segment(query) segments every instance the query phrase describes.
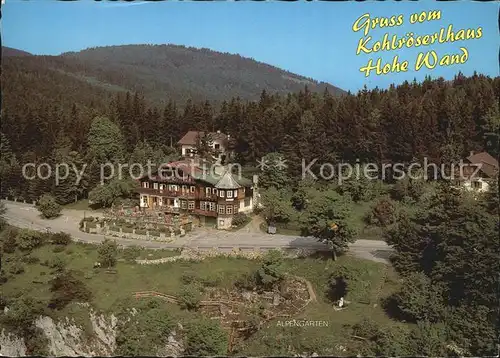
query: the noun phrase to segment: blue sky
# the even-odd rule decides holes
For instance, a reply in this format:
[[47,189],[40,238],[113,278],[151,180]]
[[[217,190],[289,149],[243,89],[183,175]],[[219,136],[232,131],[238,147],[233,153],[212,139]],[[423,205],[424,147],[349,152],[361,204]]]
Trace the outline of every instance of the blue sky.
[[[2,44],[37,54],[53,55],[98,46],[145,43],[158,44],[167,43],[206,48],[224,52],[237,53],[306,76],[327,82],[347,90],[356,91],[366,85],[370,88],[377,86],[384,88],[391,84],[414,79],[421,80],[426,75],[452,78],[459,70],[468,76],[475,71],[492,76],[499,76],[498,54],[500,42],[498,27],[499,2],[482,3],[469,1],[438,2],[427,0],[412,2],[299,2],[295,3],[275,2],[183,2],[135,3],[98,2],[88,0],[73,2],[59,2],[51,0],[7,0],[2,9]],[[377,39],[387,32],[401,36],[411,31],[418,35],[431,34],[452,23],[454,30],[483,27],[483,36],[479,39],[430,46],[423,50],[436,50],[437,54],[457,53],[462,45],[469,49],[469,60],[463,64],[414,72],[413,67],[417,54],[422,48],[385,52],[374,55],[356,55],[356,47],[363,34],[352,31],[352,25],[363,13],[369,13],[371,18],[403,14],[405,21],[401,27],[371,30],[370,35]],[[395,56],[410,63],[409,72],[366,77],[359,70],[371,57],[375,60],[379,57],[388,62]],[[408,19],[410,14],[427,10],[442,10],[442,20],[410,25]]]

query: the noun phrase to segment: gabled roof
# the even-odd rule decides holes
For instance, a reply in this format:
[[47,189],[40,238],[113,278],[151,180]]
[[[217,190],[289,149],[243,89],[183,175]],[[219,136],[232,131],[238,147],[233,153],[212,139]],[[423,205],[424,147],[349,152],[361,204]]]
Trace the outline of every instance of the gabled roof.
[[253,181],[247,178],[243,177],[240,177],[235,180],[243,187],[250,187],[254,185]]
[[[171,181],[173,179],[182,179],[182,181],[192,181],[197,175],[201,175],[203,172],[203,170],[197,166],[187,161],[176,161],[161,165],[158,169],[151,173],[151,177],[147,174],[143,175],[139,180],[149,179],[154,181],[167,182]],[[168,175],[161,175],[160,171],[169,169],[174,170],[173,177]],[[183,174],[187,177],[185,179],[180,177],[175,177],[175,176]]]
[[[253,184],[251,180],[243,177],[238,177],[225,167],[219,167],[223,170],[219,172],[209,170],[210,166],[203,167],[203,163],[196,164],[194,161],[186,160],[171,162],[162,166],[159,170],[170,168],[178,170],[187,176],[187,181],[197,180],[202,181],[220,189],[237,189],[243,187],[249,187]],[[169,181],[169,178],[162,178],[160,174],[158,176],[158,169],[156,172],[152,173],[151,180],[165,181]],[[148,174],[147,174],[138,180],[143,180],[148,178]]]
[[466,158],[466,160],[475,165],[479,166],[481,172],[485,173],[489,177],[494,177],[498,172],[499,168],[499,164],[497,160],[487,152],[481,152],[479,153],[473,154]]
[[470,155],[467,159],[468,161],[475,164],[483,162],[484,163],[489,164],[498,168],[499,164],[497,160],[487,152],[479,152],[481,153],[477,153]]
[[[188,131],[178,142],[179,145],[195,145],[197,144],[197,140],[205,135],[205,132],[201,131]],[[207,134],[211,135],[212,138],[215,142],[215,140],[219,141],[223,141],[227,140],[227,135],[223,133],[217,132],[210,132]]]
[[215,185],[216,188],[221,189],[236,189],[241,188],[241,186],[235,179],[230,171],[226,171]]
[[252,181],[244,177],[240,177],[236,175],[226,168],[223,168],[223,171],[218,173],[214,172],[210,172],[210,170],[198,172],[193,177],[198,180],[208,183],[219,189],[236,189],[244,187],[250,187],[254,184]]

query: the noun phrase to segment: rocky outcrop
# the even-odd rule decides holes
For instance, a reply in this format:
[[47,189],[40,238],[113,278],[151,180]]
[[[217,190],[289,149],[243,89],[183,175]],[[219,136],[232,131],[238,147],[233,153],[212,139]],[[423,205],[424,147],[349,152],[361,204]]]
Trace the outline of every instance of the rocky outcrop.
[[13,357],[18,356],[26,356],[26,347],[23,339],[9,333],[2,329],[0,336],[0,355]]
[[106,347],[110,355],[113,353],[116,347],[116,340],[118,319],[113,314],[108,319],[102,315],[97,315],[91,311],[90,314],[90,318],[92,325],[93,330],[96,337],[101,347]]
[[[114,315],[108,316],[96,313],[91,309],[89,309],[89,322],[92,328],[91,332],[85,331],[85,329],[74,322],[74,320],[67,318],[61,321],[54,321],[51,317],[45,316],[38,317],[35,322],[35,326],[41,329],[48,341],[47,350],[50,355],[55,356],[112,356],[116,346],[116,339],[118,319]],[[0,354],[4,356],[26,356],[26,346],[23,338],[10,334],[3,330],[0,336]],[[136,312],[135,310],[130,312],[132,316]]]
[[170,335],[168,336],[166,345],[161,349],[158,350],[158,352],[157,356],[164,357],[177,357],[183,355],[184,349],[185,349],[182,340],[177,335],[176,330],[172,331]]
[[64,321],[60,322],[56,322],[51,318],[46,316],[40,317],[36,320],[35,325],[43,331],[49,341],[48,346],[48,350],[51,355],[58,356],[112,356],[116,345],[115,341],[116,337],[118,319],[113,315],[107,317],[103,315],[99,315],[90,309],[89,314],[89,318],[92,328],[92,333],[90,335],[68,318]]
[[[89,307],[88,316],[90,323],[86,330],[67,317],[61,321],[54,321],[51,317],[45,316],[41,316],[35,320],[36,327],[41,329],[48,340],[47,349],[48,353],[52,356],[65,356],[69,357],[84,356],[113,356],[116,346],[116,338],[118,330],[118,326],[120,322],[128,322],[138,311],[134,308],[130,309],[127,315],[119,319],[113,315],[108,316],[97,313],[90,308],[88,304],[81,304],[84,306]],[[14,335],[2,330],[0,336],[0,355],[13,357],[18,356],[26,356],[27,349],[23,338]],[[167,339],[166,343],[162,348],[158,350],[157,356],[169,356],[174,357],[183,355],[184,348],[181,336],[176,332],[182,332],[182,327],[179,323],[177,329],[171,332]]]
[[94,350],[89,350],[82,338],[84,334],[83,330],[72,323],[68,320],[65,322],[54,322],[53,319],[47,316],[43,316],[38,318],[35,322],[36,327],[40,328],[44,333],[48,340],[48,345],[47,349],[50,354],[56,356],[74,356],[95,355]]

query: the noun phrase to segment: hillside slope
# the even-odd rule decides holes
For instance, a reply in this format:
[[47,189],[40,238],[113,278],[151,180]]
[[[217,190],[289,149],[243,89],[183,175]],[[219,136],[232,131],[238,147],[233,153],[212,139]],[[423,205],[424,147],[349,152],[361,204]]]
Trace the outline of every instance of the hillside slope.
[[11,114],[22,115],[38,110],[41,105],[54,105],[60,108],[70,109],[74,105],[81,108],[94,108],[101,111],[108,104],[116,91],[111,91],[109,87],[100,86],[83,79],[77,75],[58,69],[60,60],[56,58],[37,56],[9,57],[2,58],[2,89],[3,109]]
[[171,45],[128,45],[93,48],[78,52],[66,53],[56,56],[38,56],[6,58],[5,71],[17,71],[16,75],[8,72],[7,77],[25,76],[36,67],[38,72],[52,73],[54,83],[77,80],[93,87],[99,92],[104,91],[108,93],[119,91],[141,92],[150,101],[157,104],[172,99],[179,103],[183,103],[189,98],[195,101],[209,100],[218,102],[238,96],[246,100],[258,99],[263,89],[271,93],[288,93],[303,90],[306,84],[311,91],[323,91],[326,87],[332,94],[341,94],[343,91],[329,84],[323,83],[279,69],[275,67],[236,55],[217,52],[206,49],[197,49]]
[[242,56],[202,49],[188,48],[183,46],[165,45],[129,45],[127,46],[114,46],[89,49],[76,53],[65,53],[63,57],[77,60],[87,65],[86,72],[104,81],[144,93],[148,97],[156,100],[163,99],[165,95],[174,96],[190,97],[196,100],[222,100],[237,96],[246,99],[257,99],[263,89],[270,92],[297,92],[308,85],[312,91],[323,91],[326,86],[333,93],[341,93],[341,90],[328,84],[321,83]]
[[15,57],[28,56],[32,56],[32,54],[28,52],[21,50],[20,50],[13,48],[2,46],[2,56],[5,57]]

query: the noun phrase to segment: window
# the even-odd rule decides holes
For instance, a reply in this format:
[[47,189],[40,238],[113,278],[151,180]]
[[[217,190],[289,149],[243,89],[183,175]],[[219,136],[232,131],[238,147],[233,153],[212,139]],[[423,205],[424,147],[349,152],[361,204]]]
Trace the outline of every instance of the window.
[[187,186],[185,185],[182,186],[182,191],[185,192],[187,191]]
[[142,184],[143,188],[149,188],[149,182],[143,182]]
[[229,190],[227,192],[227,198],[232,198],[233,191]]
[[233,206],[229,205],[227,205],[226,208],[226,214],[232,214],[233,212]]
[[211,188],[208,187],[206,188],[205,189],[206,196],[210,196],[211,192]]
[[218,213],[221,214],[225,214],[225,210],[224,205],[218,205]]
[[217,195],[217,189],[215,188],[212,189],[212,194]]
[[219,150],[220,148],[220,144],[215,144],[214,146],[215,150]]
[[216,204],[212,202],[210,202],[209,205],[209,210],[213,212],[217,211],[216,210]]
[[234,190],[234,197],[237,198],[238,196],[238,191],[236,190]]
[[195,192],[195,188],[196,187],[192,186],[190,188],[191,193],[194,193]]
[[244,199],[245,207],[246,207],[250,206],[250,198],[248,197]]
[[187,205],[187,202],[184,200],[182,200],[181,203],[181,207],[182,209],[186,209]]
[[200,204],[200,210],[207,211],[208,209],[208,207],[207,202],[201,201]]
[[195,202],[193,201],[189,201],[188,204],[188,208],[189,210],[193,210],[195,206]]
[[479,181],[474,181],[473,180],[472,185],[474,189],[478,189],[482,188],[482,183]]
[[165,186],[164,184],[160,184],[159,187],[160,190],[164,190]]
[[154,189],[158,189],[158,183],[153,183],[153,187]]
[[219,191],[219,196],[222,198],[224,198],[224,191],[222,190]]

